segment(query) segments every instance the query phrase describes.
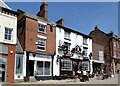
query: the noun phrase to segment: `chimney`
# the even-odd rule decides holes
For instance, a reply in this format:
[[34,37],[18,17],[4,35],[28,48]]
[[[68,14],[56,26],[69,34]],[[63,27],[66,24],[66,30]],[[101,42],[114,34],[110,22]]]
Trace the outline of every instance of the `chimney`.
[[61,25],[64,26],[64,19],[62,17],[61,19],[56,22],[56,23]]
[[44,0],[41,5],[40,8],[40,10],[37,14],[37,16],[44,18],[48,20],[48,5],[46,1]]
[[97,30],[99,30],[98,26],[96,25],[94,29]]

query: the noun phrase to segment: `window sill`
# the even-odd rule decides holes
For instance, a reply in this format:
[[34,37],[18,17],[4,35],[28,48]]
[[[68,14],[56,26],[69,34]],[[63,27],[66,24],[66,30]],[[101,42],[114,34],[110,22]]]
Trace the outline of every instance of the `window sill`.
[[69,38],[65,38],[63,39],[71,41],[71,39]]
[[39,51],[41,51],[45,52],[47,50],[36,49]]
[[83,43],[83,45],[87,45],[89,44]]
[[47,32],[38,31],[38,33],[47,34]]

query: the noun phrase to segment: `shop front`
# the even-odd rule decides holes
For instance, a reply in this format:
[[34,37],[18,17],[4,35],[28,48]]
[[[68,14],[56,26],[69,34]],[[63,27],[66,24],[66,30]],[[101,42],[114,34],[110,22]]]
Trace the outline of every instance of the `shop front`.
[[46,55],[36,54],[34,53],[30,53],[29,56],[29,76],[33,76],[37,79],[47,79],[52,78],[52,56]]
[[7,68],[7,59],[5,58],[0,58],[0,82],[6,82],[6,78]]

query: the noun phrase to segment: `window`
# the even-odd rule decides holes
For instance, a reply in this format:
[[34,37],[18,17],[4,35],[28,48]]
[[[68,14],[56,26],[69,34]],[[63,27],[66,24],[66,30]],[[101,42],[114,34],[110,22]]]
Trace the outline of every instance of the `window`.
[[42,75],[40,76],[45,75],[51,75],[51,71],[49,70],[51,70],[51,66],[50,62],[42,61],[37,61],[37,75]]
[[82,61],[82,70],[85,71],[89,71],[89,62],[88,61],[84,61],[83,63]]
[[69,59],[61,59],[61,70],[67,71],[71,71],[72,69],[72,61]]
[[114,42],[114,47],[116,47],[116,42]]
[[16,57],[16,74],[22,74],[23,72],[23,55],[21,55],[17,54]]
[[40,32],[44,32],[45,34],[46,30],[46,25],[45,25],[38,23],[38,31]]
[[87,56],[88,47],[87,49],[87,47],[83,47],[84,55]]
[[70,43],[64,42],[64,51],[63,49],[64,53],[65,54],[71,53],[70,52]]
[[59,32],[61,33],[61,28],[59,28]]
[[69,39],[70,39],[70,32],[65,31],[64,34],[64,38]]
[[87,38],[83,38],[83,44],[87,44]]
[[12,40],[12,33],[13,29],[11,28],[9,28],[5,27],[5,34],[4,39],[8,40]]
[[99,61],[104,61],[104,55],[103,51],[99,51]]
[[43,50],[47,49],[46,48],[46,40],[44,39],[38,38],[38,49]]

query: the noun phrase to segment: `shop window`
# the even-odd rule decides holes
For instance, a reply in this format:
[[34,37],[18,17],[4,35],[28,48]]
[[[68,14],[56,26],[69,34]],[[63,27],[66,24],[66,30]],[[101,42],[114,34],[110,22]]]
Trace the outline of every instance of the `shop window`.
[[37,75],[43,75],[43,62],[42,61],[38,61],[37,64]]
[[67,71],[71,71],[72,69],[72,61],[68,59],[61,59],[61,70]]
[[51,75],[51,63],[50,62],[42,61],[37,61],[37,75],[40,76],[47,75]]
[[89,71],[89,62],[88,61],[84,61],[83,63],[82,61],[82,70],[85,71]]
[[23,55],[16,55],[16,74],[22,74],[23,68]]

